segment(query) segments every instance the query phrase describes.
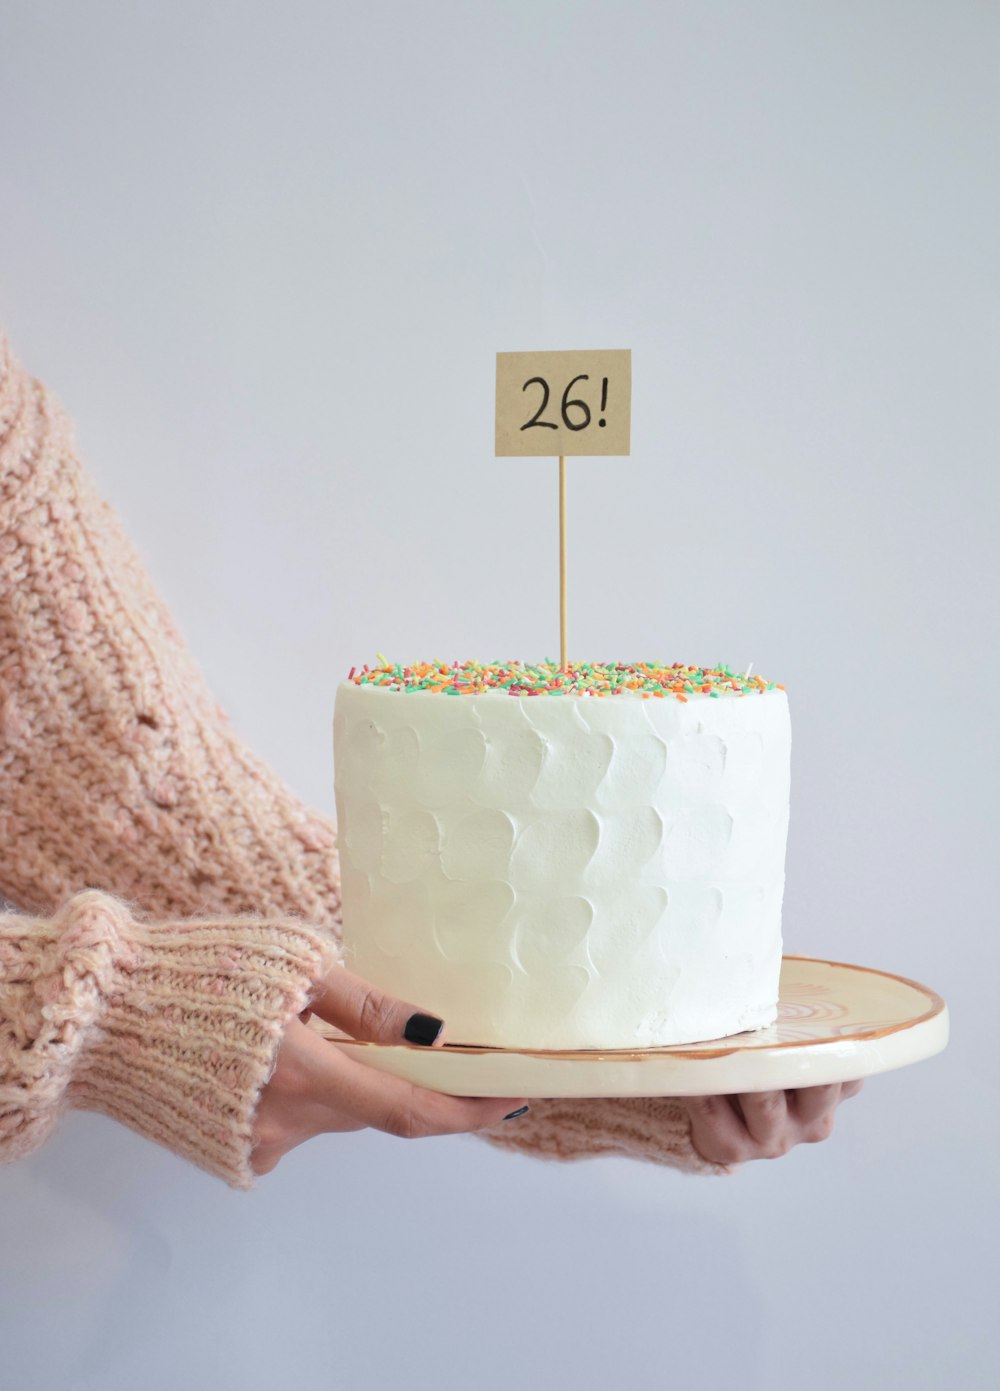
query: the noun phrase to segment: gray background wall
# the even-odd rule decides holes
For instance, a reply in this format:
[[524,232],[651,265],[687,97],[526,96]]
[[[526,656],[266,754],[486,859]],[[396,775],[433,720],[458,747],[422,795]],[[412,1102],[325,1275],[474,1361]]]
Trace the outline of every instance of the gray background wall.
[[978,1388],[993,1384],[997,1118],[995,821],[997,649],[988,567],[995,544],[998,356],[997,4],[893,3],[117,4],[0,4],[0,318],[23,361],[54,385],[76,420],[85,460],[128,525],[236,726],[302,795],[332,815],[331,712],[336,681],[378,649],[400,657],[551,656],[558,642],[555,464],[492,457],[493,355],[500,348],[631,346],[634,356],[633,456],[570,463],[570,646],[577,657],[749,661],[789,687],[795,745],[785,925],[788,949],[886,968],[934,984],[953,1010],[953,1043],[937,1060],[869,1082],[828,1141],[714,1181],[611,1159],[564,1167],[497,1154],[470,1137],[408,1144],[374,1133],[320,1139],[297,1151],[245,1198],[100,1117],[72,1116],[42,1154],[0,1173],[0,1383],[11,1391],[295,1385],[454,1388],[666,1386]]

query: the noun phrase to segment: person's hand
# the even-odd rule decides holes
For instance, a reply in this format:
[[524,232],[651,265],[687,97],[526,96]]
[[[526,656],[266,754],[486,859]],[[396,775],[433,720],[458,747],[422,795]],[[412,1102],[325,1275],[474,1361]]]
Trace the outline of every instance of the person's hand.
[[[355,1131],[369,1126],[406,1139],[472,1131],[497,1125],[524,1104],[520,1098],[470,1098],[450,1096],[423,1088],[358,1061],[302,1022],[309,1012],[291,1020],[286,1028],[273,1072],[261,1095],[254,1122],[251,1168],[260,1176],[272,1170],[287,1151],[320,1133]],[[309,1009],[354,1039],[390,1044],[419,1042],[431,1047],[443,1041],[444,1028],[436,1018],[382,992],[337,965],[327,973]],[[408,1035],[403,1032],[416,1015]]]
[[858,1081],[790,1090],[685,1098],[691,1118],[691,1142],[702,1158],[718,1164],[732,1164],[754,1159],[781,1157],[797,1144],[818,1142],[829,1137],[833,1131],[836,1108],[841,1101],[858,1093],[864,1084]]

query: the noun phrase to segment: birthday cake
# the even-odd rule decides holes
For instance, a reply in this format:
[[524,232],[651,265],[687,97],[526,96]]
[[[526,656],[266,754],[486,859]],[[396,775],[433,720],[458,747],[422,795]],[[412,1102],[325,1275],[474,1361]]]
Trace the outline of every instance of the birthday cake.
[[790,730],[787,698],[781,685],[728,669],[654,664],[444,663],[391,664],[380,657],[377,665],[354,670],[337,689],[334,725],[335,787],[342,880],[344,960],[352,972],[446,1019],[448,1042],[539,1049],[625,1049],[697,1042],[766,1026],[776,1019],[782,946],[781,911],[789,801]]

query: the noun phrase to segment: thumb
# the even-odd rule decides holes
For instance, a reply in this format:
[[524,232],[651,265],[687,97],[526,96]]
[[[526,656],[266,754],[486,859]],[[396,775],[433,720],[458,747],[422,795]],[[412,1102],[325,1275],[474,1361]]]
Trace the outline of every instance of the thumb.
[[309,1008],[318,1016],[356,1039],[387,1044],[411,1043],[428,1046],[441,1041],[444,1030],[443,1020],[389,994],[336,964],[321,981]]

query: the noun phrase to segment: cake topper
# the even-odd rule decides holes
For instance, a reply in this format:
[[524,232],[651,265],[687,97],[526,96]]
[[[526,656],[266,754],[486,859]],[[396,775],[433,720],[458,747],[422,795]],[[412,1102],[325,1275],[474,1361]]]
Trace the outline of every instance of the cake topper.
[[631,350],[499,352],[496,359],[495,455],[500,456],[559,456],[560,668],[567,670],[566,512],[566,456],[630,455],[631,377]]

